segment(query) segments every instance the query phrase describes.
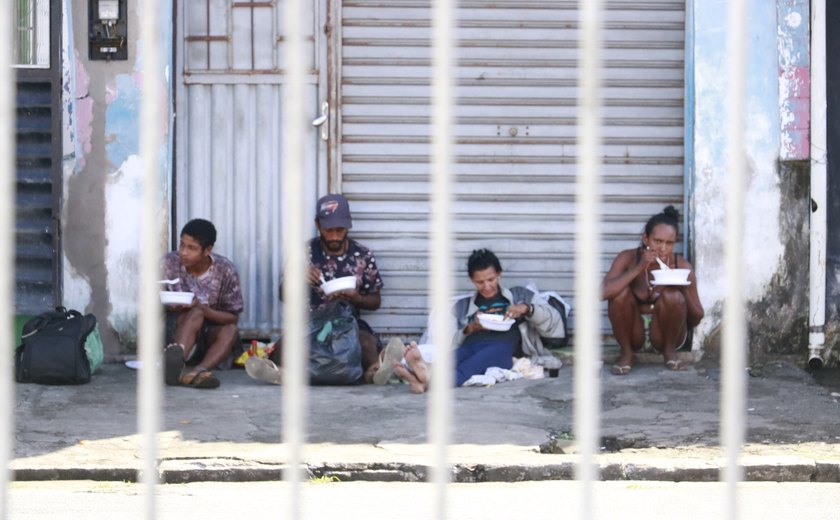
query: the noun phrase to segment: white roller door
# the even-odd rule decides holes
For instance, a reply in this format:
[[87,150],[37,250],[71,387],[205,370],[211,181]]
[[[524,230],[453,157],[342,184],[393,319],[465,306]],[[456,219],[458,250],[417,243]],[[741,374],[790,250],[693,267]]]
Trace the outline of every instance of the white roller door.
[[[492,1],[466,0],[458,3],[456,220],[457,288],[470,290],[464,260],[474,248],[489,247],[501,258],[508,286],[538,280],[541,289],[553,289],[573,298],[573,275],[576,158],[577,2],[524,0]],[[338,83],[339,155],[331,160],[339,171],[340,190],[350,198],[355,218],[353,235],[376,251],[386,286],[381,310],[367,317],[378,331],[403,334],[418,334],[426,319],[430,117],[430,2],[418,0],[344,0],[340,10],[341,28],[336,34],[340,56],[334,78]],[[605,18],[603,206],[604,270],[617,251],[636,245],[644,220],[670,203],[682,210],[684,194],[683,151],[684,1],[640,1],[608,1]]]

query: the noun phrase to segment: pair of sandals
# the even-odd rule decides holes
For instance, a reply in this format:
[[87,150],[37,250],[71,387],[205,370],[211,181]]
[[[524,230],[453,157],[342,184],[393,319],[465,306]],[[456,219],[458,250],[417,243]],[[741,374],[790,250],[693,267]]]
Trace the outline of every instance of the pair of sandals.
[[200,389],[213,389],[220,386],[220,381],[212,375],[210,371],[202,366],[198,365],[189,371],[185,371],[186,367],[185,360],[185,350],[182,344],[176,343],[172,343],[167,346],[164,352],[164,380],[166,385],[173,386],[183,386]]
[[[673,359],[665,361],[665,365],[669,370],[674,371],[684,371],[688,368],[678,359]],[[628,375],[632,369],[632,365],[620,365],[616,364],[611,367],[611,373],[614,375],[620,375],[618,376]]]

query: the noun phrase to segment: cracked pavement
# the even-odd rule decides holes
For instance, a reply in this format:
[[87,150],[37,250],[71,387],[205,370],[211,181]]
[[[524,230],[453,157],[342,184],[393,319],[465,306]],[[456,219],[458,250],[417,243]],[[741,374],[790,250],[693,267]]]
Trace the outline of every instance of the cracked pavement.
[[[660,364],[637,364],[629,376],[613,377],[606,366],[601,372],[603,454],[598,456],[603,479],[715,480],[723,456],[718,444],[720,398],[719,368],[696,365],[683,372],[670,372]],[[83,478],[133,480],[142,465],[142,440],[137,433],[137,372],[120,365],[104,365],[88,385],[60,387],[16,384],[14,468],[18,480]],[[566,366],[556,378],[501,383],[489,388],[454,388],[453,419],[449,455],[456,481],[574,479],[573,409],[573,367]],[[282,387],[265,385],[252,380],[240,369],[218,372],[223,386],[210,392],[178,387],[165,387],[159,448],[161,479],[167,483],[207,480],[262,480],[279,478],[287,457],[287,446],[282,443]],[[410,394],[404,385],[315,387],[308,389],[307,443],[301,455],[311,476],[334,475],[343,480],[421,481],[426,475],[432,449],[427,444],[427,397]],[[765,366],[759,377],[748,377],[747,438],[743,451],[748,478],[840,481],[840,394],[815,383],[811,375],[792,365],[778,363]],[[554,439],[561,448],[540,454],[540,446]]]

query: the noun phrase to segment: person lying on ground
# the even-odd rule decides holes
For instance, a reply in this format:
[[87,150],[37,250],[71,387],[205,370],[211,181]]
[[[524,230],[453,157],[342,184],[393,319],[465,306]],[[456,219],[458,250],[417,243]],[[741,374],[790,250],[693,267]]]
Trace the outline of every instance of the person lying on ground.
[[164,377],[166,385],[179,385],[197,388],[217,388],[220,382],[211,371],[227,360],[238,341],[238,318],[244,307],[239,276],[233,263],[226,258],[213,252],[217,232],[213,223],[202,219],[193,219],[184,226],[181,232],[178,250],[169,253],[162,258],[162,274],[165,279],[179,279],[170,286],[171,290],[193,292],[195,299],[188,305],[166,305],[166,313],[164,367]]
[[[695,327],[705,315],[698,295],[696,275],[691,264],[682,256],[675,253],[674,248],[677,239],[679,214],[673,206],[668,206],[662,212],[652,216],[647,222],[641,236],[641,243],[637,248],[625,250],[618,254],[604,278],[601,298],[608,301],[608,313],[614,336],[620,347],[620,356],[610,371],[616,375],[626,375],[631,371],[634,353],[642,349],[647,342],[658,352],[662,354],[667,368],[674,370],[686,370],[676,351],[686,340],[689,329]],[[657,285],[650,272],[661,268],[660,262],[671,268],[690,269],[687,281],[680,285]]]

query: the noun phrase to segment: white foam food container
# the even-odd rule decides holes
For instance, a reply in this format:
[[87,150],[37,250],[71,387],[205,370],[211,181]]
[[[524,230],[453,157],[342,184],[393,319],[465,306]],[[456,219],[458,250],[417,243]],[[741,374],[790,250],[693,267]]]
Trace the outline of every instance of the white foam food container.
[[192,303],[194,296],[194,292],[170,291],[160,291],[160,297],[161,303],[165,305],[188,305]]
[[355,289],[356,285],[356,277],[352,276],[348,276],[327,281],[320,286],[323,292],[327,295],[341,291],[346,291]]
[[480,313],[476,315],[483,328],[494,331],[508,331],[515,322],[515,320],[510,318],[505,318],[504,316],[497,314],[488,314]]
[[683,284],[687,283],[690,272],[690,269],[675,269],[661,270],[651,270],[655,282],[662,284],[674,283],[677,284]]

